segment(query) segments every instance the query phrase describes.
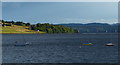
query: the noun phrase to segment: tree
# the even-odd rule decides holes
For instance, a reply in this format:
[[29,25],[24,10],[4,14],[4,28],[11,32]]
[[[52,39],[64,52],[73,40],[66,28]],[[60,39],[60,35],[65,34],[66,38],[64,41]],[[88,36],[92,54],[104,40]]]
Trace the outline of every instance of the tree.
[[26,25],[22,22],[16,22],[15,25],[23,26]]
[[13,24],[15,24],[15,22],[13,21],[10,22]]
[[2,21],[3,25],[5,25],[5,21],[3,19]]
[[29,23],[24,24],[27,26],[28,26],[32,25]]
[[36,26],[39,27],[42,25],[39,23],[37,23]]

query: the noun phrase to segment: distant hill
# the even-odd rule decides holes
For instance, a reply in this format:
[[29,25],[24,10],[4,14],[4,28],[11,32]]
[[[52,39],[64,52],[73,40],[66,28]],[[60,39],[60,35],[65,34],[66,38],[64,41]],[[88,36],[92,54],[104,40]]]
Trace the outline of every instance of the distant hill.
[[101,23],[93,23],[81,24],[71,23],[69,24],[59,24],[57,25],[62,25],[76,29],[78,29],[80,33],[119,33],[120,31],[120,29],[118,28],[120,25],[120,23],[113,24]]

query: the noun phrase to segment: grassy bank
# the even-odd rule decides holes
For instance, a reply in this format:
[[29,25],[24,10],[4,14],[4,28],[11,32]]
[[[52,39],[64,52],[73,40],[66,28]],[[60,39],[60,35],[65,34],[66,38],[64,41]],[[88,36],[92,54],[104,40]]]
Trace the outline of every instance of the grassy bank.
[[23,26],[13,25],[15,26],[10,26],[0,27],[0,33],[3,34],[30,34],[39,33],[37,34],[42,33],[46,33],[41,31],[37,32],[39,31],[29,30],[29,27],[27,26]]

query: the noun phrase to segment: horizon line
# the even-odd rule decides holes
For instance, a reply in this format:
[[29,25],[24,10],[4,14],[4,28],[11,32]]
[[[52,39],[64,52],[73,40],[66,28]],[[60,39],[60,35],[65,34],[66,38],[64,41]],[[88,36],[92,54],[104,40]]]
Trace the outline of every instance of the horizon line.
[[[95,22],[85,23],[52,23],[46,22],[46,23],[53,24],[89,24],[93,23],[104,24],[109,24],[110,25],[115,24],[119,24],[120,22],[115,23],[111,23],[101,22],[103,23],[99,22]],[[21,21],[13,21],[16,22],[20,22],[33,24],[38,24],[36,23],[27,22]],[[12,21],[8,21],[6,22],[10,22]],[[40,24],[44,24],[44,23],[40,23]],[[0,21],[2,21],[1,19]],[[4,21],[6,21],[5,19]]]

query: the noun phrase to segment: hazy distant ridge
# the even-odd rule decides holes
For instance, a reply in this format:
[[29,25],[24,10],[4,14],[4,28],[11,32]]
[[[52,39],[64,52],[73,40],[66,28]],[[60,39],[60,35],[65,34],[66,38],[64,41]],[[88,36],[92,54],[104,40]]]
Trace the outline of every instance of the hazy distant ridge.
[[59,24],[57,25],[62,25],[66,26],[77,29],[80,31],[78,32],[85,33],[119,33],[120,32],[119,25],[120,27],[120,23],[113,24],[101,23],[89,23],[85,24],[75,23],[70,23],[68,24]]

